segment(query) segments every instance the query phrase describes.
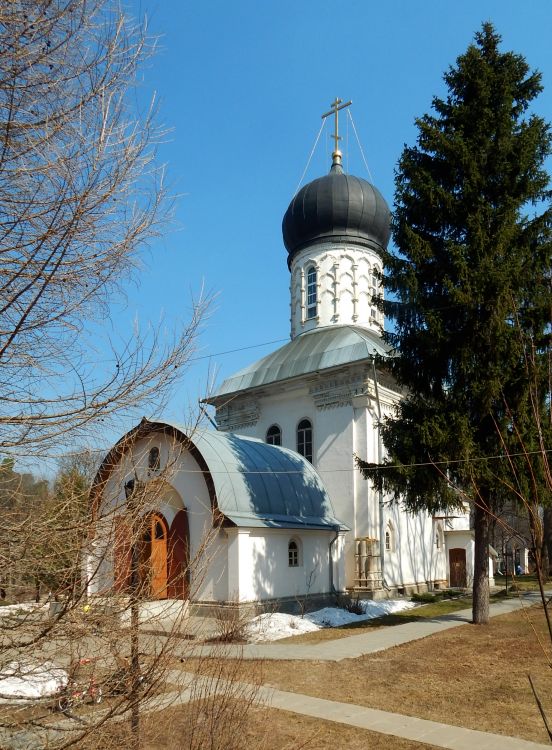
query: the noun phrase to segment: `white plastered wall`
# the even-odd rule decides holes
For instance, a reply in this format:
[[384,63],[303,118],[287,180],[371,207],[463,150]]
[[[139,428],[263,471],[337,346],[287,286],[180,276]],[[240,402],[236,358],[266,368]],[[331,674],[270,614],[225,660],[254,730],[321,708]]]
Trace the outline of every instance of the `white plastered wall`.
[[[438,548],[435,542],[435,522],[429,514],[408,514],[399,506],[383,501],[383,515],[379,498],[369,481],[364,480],[353,462],[355,454],[375,463],[381,459],[377,427],[379,413],[371,368],[366,371],[366,395],[353,396],[350,403],[325,409],[318,409],[309,390],[314,382],[313,378],[299,380],[292,384],[265,387],[262,395],[257,398],[261,416],[256,423],[239,427],[236,432],[265,440],[268,427],[276,423],[282,431],[282,446],[296,450],[296,428],[301,419],[308,418],[313,426],[313,441],[314,463],[329,493],[336,517],[350,529],[343,542],[343,550],[346,586],[353,586],[355,579],[355,538],[369,537],[379,539],[384,553],[383,572],[385,581],[389,587],[425,585],[444,581],[447,577],[447,556],[444,541]],[[380,384],[378,388],[379,405],[383,416],[390,413],[398,395]],[[394,532],[393,549],[387,552],[384,548],[386,526],[390,521]]]
[[[428,513],[408,513],[396,505],[385,504],[384,508],[383,523],[383,538],[385,543],[385,534],[389,534],[391,548],[387,550],[384,543],[384,581],[390,587],[426,585],[431,586],[436,581],[440,583],[446,579],[446,549],[441,528]],[[439,534],[439,544],[435,543],[437,534]]]
[[[275,598],[300,597],[310,594],[330,593],[329,548],[335,534],[328,531],[286,529],[255,529],[233,528],[227,529],[228,545],[229,596],[231,601],[244,602],[269,600]],[[333,579],[334,586],[338,590],[342,587],[343,569],[340,565],[342,538],[341,534],[331,547],[335,563]],[[295,541],[299,549],[299,565],[289,567],[288,546],[291,540]]]
[[[291,309],[291,337],[293,338],[303,332],[318,327],[334,324],[353,324],[365,326],[379,333],[383,322],[382,313],[373,307],[372,298],[375,290],[373,271],[381,271],[381,261],[376,251],[357,246],[328,242],[319,243],[300,252],[292,259],[290,285]],[[317,272],[317,314],[315,318],[307,319],[307,272],[313,266]]]

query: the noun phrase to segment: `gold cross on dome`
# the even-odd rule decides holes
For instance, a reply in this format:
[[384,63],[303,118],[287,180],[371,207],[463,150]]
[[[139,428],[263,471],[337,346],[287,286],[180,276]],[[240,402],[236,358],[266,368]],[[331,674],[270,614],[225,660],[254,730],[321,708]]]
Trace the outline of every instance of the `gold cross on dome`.
[[331,137],[334,139],[335,145],[334,149],[334,153],[338,153],[338,142],[341,138],[338,133],[338,112],[352,104],[352,100],[342,104],[342,100],[336,97],[335,101],[330,105],[331,107],[330,111],[322,115],[322,120],[334,114],[335,116],[335,129],[334,133]]

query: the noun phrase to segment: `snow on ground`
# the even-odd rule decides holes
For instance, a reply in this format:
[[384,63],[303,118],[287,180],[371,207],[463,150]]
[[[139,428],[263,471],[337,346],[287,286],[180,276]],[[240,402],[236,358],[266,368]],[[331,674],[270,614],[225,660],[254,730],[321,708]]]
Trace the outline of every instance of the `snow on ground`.
[[8,664],[0,673],[0,700],[24,700],[35,699],[54,695],[67,685],[68,677],[66,670],[59,667],[50,662],[36,663],[20,663],[15,661]]
[[5,616],[12,616],[10,617],[21,615],[35,611],[35,610],[46,609],[48,605],[42,603],[28,602],[20,603],[9,605],[4,605],[0,606],[0,617]]
[[417,606],[414,602],[402,600],[388,600],[382,601],[362,600],[360,603],[364,610],[364,614],[358,615],[336,607],[327,607],[314,612],[307,613],[302,617],[298,615],[290,615],[282,613],[266,613],[255,618],[248,627],[248,638],[255,642],[276,640],[287,637],[324,628],[336,627],[356,622],[364,621]]

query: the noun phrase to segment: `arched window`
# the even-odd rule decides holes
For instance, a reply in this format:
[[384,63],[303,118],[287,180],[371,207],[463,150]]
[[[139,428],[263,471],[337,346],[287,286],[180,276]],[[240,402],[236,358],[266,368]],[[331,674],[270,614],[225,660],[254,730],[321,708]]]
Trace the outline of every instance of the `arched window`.
[[298,567],[300,564],[300,551],[298,542],[294,539],[291,539],[288,544],[288,567]]
[[317,315],[317,272],[316,267],[312,266],[307,269],[306,306],[306,315],[307,319],[314,319]]
[[158,447],[155,446],[150,449],[148,457],[148,465],[149,473],[154,473],[160,470],[160,452]]
[[395,548],[394,530],[392,524],[389,522],[386,529],[385,536],[385,550],[388,552],[394,552]]
[[299,422],[297,429],[297,452],[301,455],[305,457],[311,464],[313,460],[313,432],[311,423],[308,419],[304,419]]
[[279,426],[274,424],[269,427],[266,434],[266,443],[277,446],[281,446],[281,442],[282,434],[281,430]]
[[437,549],[440,549],[443,545],[443,533],[441,525],[440,524],[436,527],[435,532],[435,544]]

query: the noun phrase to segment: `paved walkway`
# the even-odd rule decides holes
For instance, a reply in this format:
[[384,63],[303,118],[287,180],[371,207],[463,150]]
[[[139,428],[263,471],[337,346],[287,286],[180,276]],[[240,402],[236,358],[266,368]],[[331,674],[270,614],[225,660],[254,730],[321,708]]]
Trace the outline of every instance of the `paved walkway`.
[[[262,686],[258,688],[243,686],[247,689],[258,689],[261,704],[277,709],[356,727],[387,735],[451,750],[551,750],[549,745],[502,735],[498,735],[361,706],[318,698],[302,694],[287,692]],[[469,623],[471,619],[471,610],[463,610],[453,614],[429,620],[384,628],[368,633],[316,644],[248,644],[244,646],[225,646],[227,656],[240,656],[250,659],[265,659],[338,661],[380,651]],[[539,602],[541,598],[535,593],[528,593],[517,599],[505,600],[491,604],[490,617],[505,614]],[[189,686],[191,681],[198,678],[175,669],[169,676],[171,683]],[[173,704],[185,702],[191,698],[189,687],[173,693]],[[201,648],[202,655],[221,653],[220,648],[206,645]],[[189,643],[185,649],[186,655],[190,656]],[[219,683],[219,689],[225,688]]]
[[[550,745],[502,735],[498,735],[375,709],[278,690],[262,686],[260,687],[234,682],[227,687],[223,680],[216,679],[216,690],[220,692],[247,695],[256,694],[261,706],[278,709],[376,732],[451,750],[537,750],[550,749]],[[151,704],[150,711],[158,710],[162,707],[172,706],[194,700],[194,690],[189,687],[195,682],[196,688],[195,696],[213,692],[207,680],[201,686],[202,679],[190,673],[172,670],[167,677],[173,684],[181,686],[179,690],[163,697],[163,704]]]
[[[366,707],[258,686],[233,682],[229,689],[243,695],[258,692],[261,705],[372,731],[449,750],[550,750],[550,744],[542,744],[517,738],[483,732]],[[471,617],[471,610],[463,610],[453,614],[429,620],[379,629],[368,633],[316,644],[250,644],[243,646],[225,645],[224,656],[239,656],[251,659],[298,659],[328,661],[337,661],[379,651],[468,623]],[[170,670],[166,681],[178,689],[149,698],[142,707],[143,712],[155,712],[196,699],[198,692],[204,696],[215,690],[224,692],[227,688],[223,680],[201,684],[203,679],[180,670]],[[35,734],[28,730],[13,734],[0,730],[0,746],[20,750],[34,750],[67,735],[75,725],[63,720],[48,731],[41,729]],[[511,612],[539,601],[538,594],[529,593],[518,599],[492,603],[490,611],[491,617]],[[195,653],[221,655],[221,646],[193,645],[189,642],[174,643],[176,649],[181,648],[183,656],[189,657]]]
[[[339,661],[380,651],[466,624],[471,622],[472,612],[470,608],[452,614],[432,619],[407,622],[405,624],[379,628],[367,633],[316,643],[268,643],[236,645],[228,644],[224,646],[224,655],[229,658],[233,657],[250,659],[275,660]],[[540,601],[539,593],[529,592],[520,598],[503,600],[490,605],[490,617],[505,614],[536,603]],[[193,655],[210,656],[221,656],[221,645],[203,644],[192,645],[187,642],[180,647],[176,642],[174,648],[177,656],[180,648],[184,657]]]

